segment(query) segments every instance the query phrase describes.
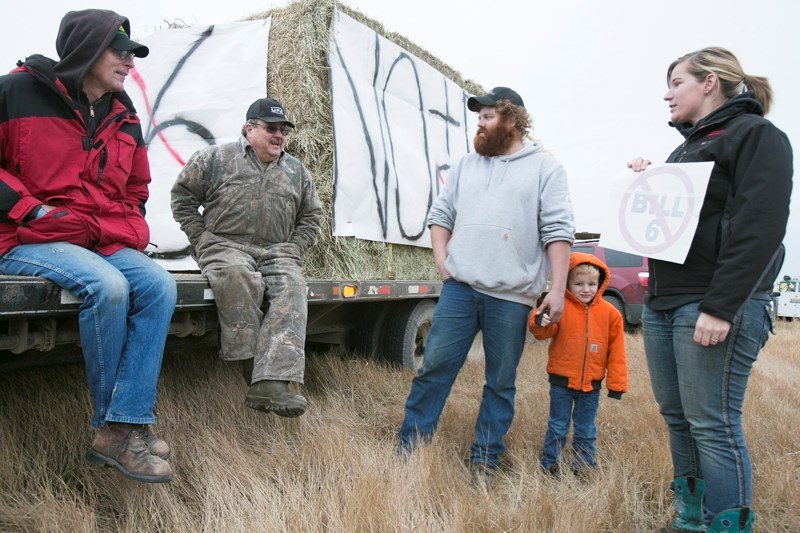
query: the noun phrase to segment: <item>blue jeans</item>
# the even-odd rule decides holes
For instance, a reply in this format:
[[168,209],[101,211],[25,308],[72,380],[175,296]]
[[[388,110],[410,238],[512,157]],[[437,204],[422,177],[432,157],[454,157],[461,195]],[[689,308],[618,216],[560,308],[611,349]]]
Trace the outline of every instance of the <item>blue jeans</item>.
[[107,422],[120,422],[136,424],[150,424],[154,422],[153,410],[165,341],[176,301],[176,285],[170,274],[143,254],[133,249],[122,249],[106,257],[70,243],[57,242],[53,243],[18,245],[0,258],[0,273],[42,277],[52,281],[82,300],[79,315],[80,339],[94,412],[90,421],[93,427],[101,427]]
[[742,429],[742,410],[748,378],[759,351],[765,345],[771,326],[768,301],[750,299],[735,317],[725,341],[713,346],[703,347],[692,341],[699,310],[696,302],[667,311],[655,311],[645,307],[643,316],[644,344],[652,388],[661,413],[667,425],[675,477],[692,476],[705,480],[705,505],[712,516],[726,509],[750,506],[752,494],[751,462]]
[[426,345],[423,363],[413,380],[405,408],[405,417],[399,432],[399,450],[411,450],[417,443],[430,441],[454,382],[467,357],[469,350],[478,331],[482,331],[485,356],[485,382],[475,430],[476,441],[471,446],[470,462],[497,466],[500,456],[505,449],[504,438],[513,420],[516,370],[523,350],[527,328],[527,318],[531,310],[529,306],[492,297],[476,291],[466,284],[449,279],[444,284],[440,298],[435,309]]
[[588,392],[579,391],[556,385],[550,384],[550,407],[548,423],[540,464],[545,468],[558,464],[572,421],[573,427],[573,438],[572,442],[573,458],[571,466],[574,471],[587,466],[595,468],[596,442],[597,433],[595,421],[599,405],[599,390]]

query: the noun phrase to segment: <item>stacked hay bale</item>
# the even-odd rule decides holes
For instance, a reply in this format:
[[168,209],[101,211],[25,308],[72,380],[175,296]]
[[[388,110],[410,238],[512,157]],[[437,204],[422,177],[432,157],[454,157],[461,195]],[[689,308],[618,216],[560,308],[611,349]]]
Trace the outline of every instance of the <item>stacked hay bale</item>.
[[285,105],[297,128],[290,138],[287,150],[301,160],[313,174],[326,217],[320,237],[306,258],[305,270],[307,277],[325,279],[438,279],[430,249],[358,239],[353,237],[333,237],[330,217],[333,195],[334,152],[327,56],[334,9],[338,9],[425,61],[470,93],[479,93],[482,89],[475,83],[461,78],[460,74],[426,51],[400,35],[386,31],[381,24],[333,0],[295,0],[286,7],[251,15],[247,20],[271,18],[267,74],[267,94],[279,100]]

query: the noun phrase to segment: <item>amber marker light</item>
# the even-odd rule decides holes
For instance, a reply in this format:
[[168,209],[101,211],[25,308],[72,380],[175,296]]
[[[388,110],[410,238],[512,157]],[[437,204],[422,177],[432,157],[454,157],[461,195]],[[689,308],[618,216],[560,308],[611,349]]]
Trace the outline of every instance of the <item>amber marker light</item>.
[[357,285],[348,284],[344,284],[340,286],[340,296],[346,299],[353,298],[357,295],[358,289]]

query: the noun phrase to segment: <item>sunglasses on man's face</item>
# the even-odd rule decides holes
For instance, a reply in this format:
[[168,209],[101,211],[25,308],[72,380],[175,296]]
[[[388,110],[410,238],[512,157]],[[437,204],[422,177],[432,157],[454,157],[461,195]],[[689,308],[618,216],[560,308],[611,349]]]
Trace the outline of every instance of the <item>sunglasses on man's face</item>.
[[119,59],[124,61],[128,59],[132,59],[136,57],[135,52],[131,50],[121,50],[112,48],[112,50]]
[[279,131],[280,131],[283,136],[288,136],[291,131],[290,127],[285,125],[283,126],[278,126],[274,124],[268,123],[265,124],[257,123],[256,123],[250,125],[257,128],[262,128],[270,134],[274,134]]

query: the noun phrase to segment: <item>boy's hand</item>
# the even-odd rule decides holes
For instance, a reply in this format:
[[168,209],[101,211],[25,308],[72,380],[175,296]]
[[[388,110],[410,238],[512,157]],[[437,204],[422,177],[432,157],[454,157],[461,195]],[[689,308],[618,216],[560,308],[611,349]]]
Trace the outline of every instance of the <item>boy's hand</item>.
[[546,311],[542,311],[541,313],[536,314],[534,318],[534,322],[537,326],[541,327],[545,327],[550,324],[550,317]]
[[544,298],[541,305],[536,310],[537,313],[547,313],[550,323],[557,323],[560,319],[564,305],[564,291],[557,292],[551,290]]
[[551,319],[548,313],[549,309],[540,307],[532,310],[529,315],[527,323],[529,331],[535,335],[539,334],[538,328],[542,328],[546,327],[552,323]]

